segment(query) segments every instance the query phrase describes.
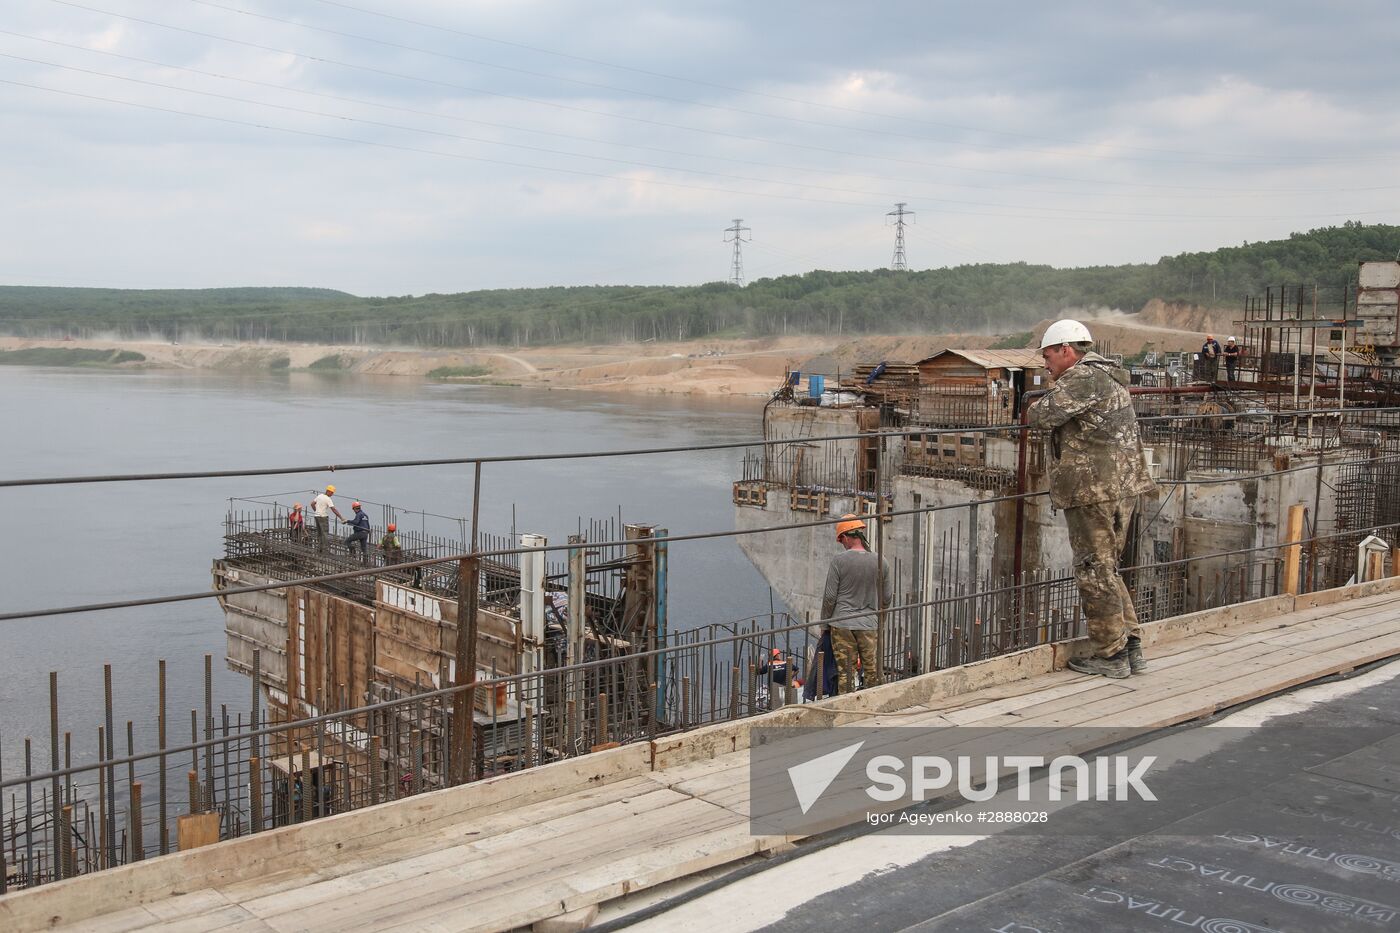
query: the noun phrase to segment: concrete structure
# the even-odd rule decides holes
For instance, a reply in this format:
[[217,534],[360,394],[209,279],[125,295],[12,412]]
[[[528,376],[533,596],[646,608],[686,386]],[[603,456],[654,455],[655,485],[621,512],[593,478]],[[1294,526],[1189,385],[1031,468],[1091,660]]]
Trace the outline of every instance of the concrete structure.
[[[922,427],[919,413],[886,408],[822,408],[779,401],[764,410],[765,438],[792,442],[771,446],[735,486],[736,527],[741,530],[857,514],[891,513],[869,535],[893,566],[898,603],[925,603],[945,596],[1018,585],[1017,568],[1039,579],[1070,577],[1068,538],[1063,518],[1042,495],[1025,501],[1019,518],[1015,502],[995,500],[1046,488],[1042,439],[1015,431]],[[1290,506],[1305,505],[1310,528],[1337,532],[1400,520],[1400,502],[1389,502],[1389,464],[1400,449],[1385,415],[1356,414],[1357,424],[1375,422],[1375,428],[1339,427],[1335,418],[1312,425],[1262,410],[1246,396],[1215,397],[1203,386],[1199,395],[1172,395],[1144,389],[1136,398],[1141,416],[1174,415],[1174,421],[1144,421],[1144,445],[1159,489],[1143,497],[1123,565],[1142,568],[1131,575],[1141,615],[1158,618],[1221,603],[1225,594],[1271,593],[1262,577],[1277,573],[1279,555],[1271,550],[1284,538]],[[797,615],[818,615],[828,559],[838,549],[829,525],[740,538],[740,546]],[[1326,548],[1309,552],[1313,586],[1336,585],[1351,576],[1349,561]],[[980,424],[997,424],[1003,408],[983,402],[1010,397],[978,387]],[[950,372],[983,372],[971,351],[932,356],[956,363]],[[948,638],[948,625],[923,628],[928,638]],[[868,435],[822,445],[821,437]],[[1024,442],[1025,481],[1017,480]],[[910,645],[908,650],[925,657],[928,646]],[[1074,618],[1074,606],[1053,609]]]

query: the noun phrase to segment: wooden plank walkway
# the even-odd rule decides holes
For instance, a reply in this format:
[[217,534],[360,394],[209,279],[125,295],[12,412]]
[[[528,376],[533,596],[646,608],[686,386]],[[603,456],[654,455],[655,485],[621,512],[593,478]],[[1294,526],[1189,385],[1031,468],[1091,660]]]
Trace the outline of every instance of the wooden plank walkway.
[[[518,790],[566,763],[502,779],[487,807],[460,788],[211,847],[0,898],[0,927],[10,929],[238,931],[501,930],[531,923],[759,853],[787,848],[793,841],[749,835],[747,729],[754,723],[1059,727],[1074,726],[1164,727],[1375,661],[1400,656],[1400,578],[1307,597],[1282,597],[1159,623],[1148,630],[1150,672],[1117,682],[1061,669],[1076,643],[1041,647],[959,671],[939,672],[859,694],[653,743],[650,749],[618,749],[613,763],[551,789]],[[312,845],[292,834],[344,826]],[[213,863],[219,849],[229,849],[230,858]],[[978,686],[949,696],[959,683]]]

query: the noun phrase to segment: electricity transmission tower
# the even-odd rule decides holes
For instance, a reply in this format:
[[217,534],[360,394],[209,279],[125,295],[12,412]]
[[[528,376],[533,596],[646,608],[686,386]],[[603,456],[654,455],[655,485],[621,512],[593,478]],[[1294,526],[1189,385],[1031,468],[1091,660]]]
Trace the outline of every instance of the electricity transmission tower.
[[891,269],[897,271],[907,271],[907,261],[905,251],[905,217],[914,218],[914,212],[906,210],[906,202],[898,202],[895,206],[895,210],[886,213],[887,218],[892,218],[896,231],[896,237]]
[[731,271],[729,280],[731,284],[742,287],[744,283],[741,244],[747,240],[751,242],[751,237],[745,237],[744,233],[751,233],[751,228],[742,226],[742,219],[734,219],[732,227],[726,228],[724,242],[733,244]]

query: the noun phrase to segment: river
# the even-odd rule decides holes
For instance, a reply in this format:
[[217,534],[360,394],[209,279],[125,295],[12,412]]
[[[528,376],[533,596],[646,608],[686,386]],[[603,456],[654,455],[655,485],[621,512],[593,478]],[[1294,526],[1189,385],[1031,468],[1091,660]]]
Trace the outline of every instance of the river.
[[[0,422],[5,478],[275,467],[312,464],[688,445],[747,440],[759,435],[759,400],[714,401],[439,383],[406,378],[280,373],[125,371],[0,367]],[[471,508],[471,467],[446,466],[224,479],[152,481],[0,489],[0,512],[5,521],[0,569],[0,608],[13,611],[208,590],[211,562],[220,552],[228,498],[279,494],[286,503],[332,481],[343,513],[354,496],[445,515],[468,516]],[[188,711],[203,704],[203,655],[213,654],[215,708],[227,702],[231,714],[249,708],[251,684],[224,667],[223,615],[212,600],[5,622],[0,647],[0,742],[5,777],[20,772],[24,736],[35,737],[36,771],[48,761],[48,674],[58,671],[61,730],[73,730],[74,761],[90,761],[103,713],[102,665],[113,664],[117,750],[123,753],[126,720],[145,734],[155,719],[157,658],[167,661],[172,741],[188,739]],[[616,517],[663,526],[675,534],[732,528],[731,486],[743,451],[730,451],[484,466],[481,528],[487,532],[535,531],[560,544],[582,519]],[[670,556],[670,618],[672,630],[768,611],[769,589],[732,539],[674,544]]]

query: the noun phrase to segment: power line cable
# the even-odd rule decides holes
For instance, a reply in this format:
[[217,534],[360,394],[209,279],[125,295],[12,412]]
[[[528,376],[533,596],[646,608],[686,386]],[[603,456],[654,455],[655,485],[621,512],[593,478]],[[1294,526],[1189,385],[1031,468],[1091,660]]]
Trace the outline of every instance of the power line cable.
[[[428,22],[334,0],[311,0],[324,5],[509,47],[667,80],[681,82],[728,92],[854,114],[958,130],[1077,145],[1083,141],[937,121],[905,115],[885,113],[733,86],[711,81],[650,70],[472,32],[440,24]],[[1173,154],[1191,154],[1190,150],[1175,150],[1150,147],[1121,146],[1135,151],[1158,152]],[[1247,158],[1244,154],[1223,154]]]
[[[504,166],[598,178],[629,184],[646,184],[735,195],[846,206],[874,206],[857,202],[762,191],[746,191],[651,178],[621,177],[600,172],[534,164],[341,136],[254,122],[88,94],[0,78],[0,83],[160,112],[304,136]],[[1028,220],[1054,220],[1064,216],[1087,220],[1136,222],[1191,222],[1201,220],[1290,220],[1344,218],[1395,213],[1394,209],[1273,215],[1183,215],[1126,213],[1030,206],[1020,206],[1022,210],[1041,212],[1032,214],[1015,214],[945,209],[941,213]],[[422,133],[445,138],[525,149],[550,154],[582,157],[633,166],[672,170],[667,167],[597,156],[587,156],[523,144],[505,143],[319,112],[182,88],[55,63],[53,67],[131,82],[336,120]],[[683,169],[691,173],[763,184],[775,184],[863,196],[881,193]],[[926,201],[974,207],[1007,208],[1004,204],[924,197]],[[4,57],[44,64],[32,59],[0,53]]]
[[[853,132],[998,151],[1022,152],[1081,158],[1125,160],[1190,164],[1279,164],[1277,159],[1238,154],[1215,154],[1215,159],[1162,159],[1007,146],[963,141],[954,141],[909,133],[835,123],[747,109],[661,94],[480,60],[288,19],[207,0],[185,0],[190,3],[305,30],[468,64],[596,89],[635,95],[673,103],[771,120],[777,120],[849,133]],[[1346,163],[1378,160],[1335,156],[1300,156],[1287,159],[1283,164],[1312,163],[1316,161]],[[1119,148],[1187,155],[1194,153],[1176,150],[1160,150],[1124,146]],[[1074,145],[1084,145],[1083,141],[1064,141]],[[976,128],[959,127],[976,132],[987,132]]]
[[[116,59],[284,92],[448,121],[670,155],[757,166],[785,171],[796,171],[827,175],[838,174],[908,183],[927,184],[927,180],[778,163],[644,145],[458,116],[300,88],[115,52],[0,28],[0,34]],[[1400,189],[1400,185],[1354,186],[1347,187],[1251,188],[1152,184],[1101,179],[1083,179],[1007,171],[996,174],[1073,184],[1204,192],[1190,197],[1212,200],[1298,194],[1368,193]],[[853,157],[903,162],[929,168],[979,172],[988,170],[894,159],[874,154],[848,153]],[[944,180],[933,183],[941,187],[1004,191],[1004,185],[981,185]],[[1040,188],[1018,188],[1041,194],[1083,197],[1086,192]],[[1180,200],[1183,194],[1136,193],[1133,197]]]
[[[214,40],[364,72],[484,95],[536,104],[562,110],[572,111],[735,140],[788,147],[827,154],[873,159],[920,167],[972,172],[1010,177],[1022,177],[1083,183],[1090,183],[1083,179],[934,163],[876,154],[867,154],[846,150],[688,126],[515,95],[418,76],[262,45],[81,5],[68,0],[49,0],[52,2]],[[1122,183],[1103,180],[1101,184],[1145,186],[1134,183]],[[1144,185],[1152,188],[1177,189],[1182,186],[1158,185]],[[1204,187],[1199,190],[1231,190]]]
[[[0,57],[61,70],[220,100],[385,129],[417,133],[441,138],[604,162],[615,164],[760,184],[775,185],[863,196],[888,196],[883,192],[855,189],[812,183],[748,176],[602,156],[490,139],[330,113],[195,89],[139,78],[0,52]],[[1057,213],[1088,219],[1107,217],[1145,217],[1178,220],[1215,219],[1270,219],[1241,214],[1238,218],[1215,215],[1177,215],[1112,212],[1095,209],[1060,208],[1019,205],[1024,210]],[[950,199],[921,195],[923,201],[979,207],[1014,208],[1018,205]],[[1352,216],[1357,212],[1346,212],[1343,216]]]
[[[777,145],[790,145],[782,141],[745,136],[588,108],[480,88],[468,87],[351,63],[336,59],[277,48],[78,3],[73,0],[49,0],[49,2],[205,38],[283,55],[287,55],[388,76],[465,90],[475,93],[611,118],[724,137],[761,141]],[[1274,164],[1281,165],[1300,165],[1315,164],[1318,160],[1285,160],[1273,159],[1239,163],[1196,160],[1186,164],[1230,164],[1244,167]],[[1376,156],[1372,157],[1330,157],[1321,161],[1344,164],[1376,162],[1390,164],[1392,157]],[[1051,152],[1055,155],[1070,155],[1079,158],[1131,158],[1127,157],[1089,156],[1073,153]],[[290,21],[280,21],[294,26],[316,30],[318,28]],[[1037,151],[1008,147],[988,147],[1020,152]],[[393,45],[370,37],[358,37],[370,42]],[[243,11],[234,11],[271,20],[275,18]],[[850,132],[853,128],[830,124],[832,128]],[[447,58],[454,57],[428,50],[421,51]],[[1140,160],[1136,161],[1170,162],[1179,160]],[[920,137],[910,136],[911,139],[929,141]],[[770,120],[772,115],[756,114]]]
[[633,185],[638,183],[723,194],[828,204],[851,207],[853,202],[788,195],[770,192],[744,191],[655,179],[621,177],[600,172],[541,165],[436,150],[285,127],[147,104],[5,79],[0,79],[0,83],[72,97],[233,125],[331,141],[356,144],[385,149],[502,166],[560,173],[575,176],[596,178]]

